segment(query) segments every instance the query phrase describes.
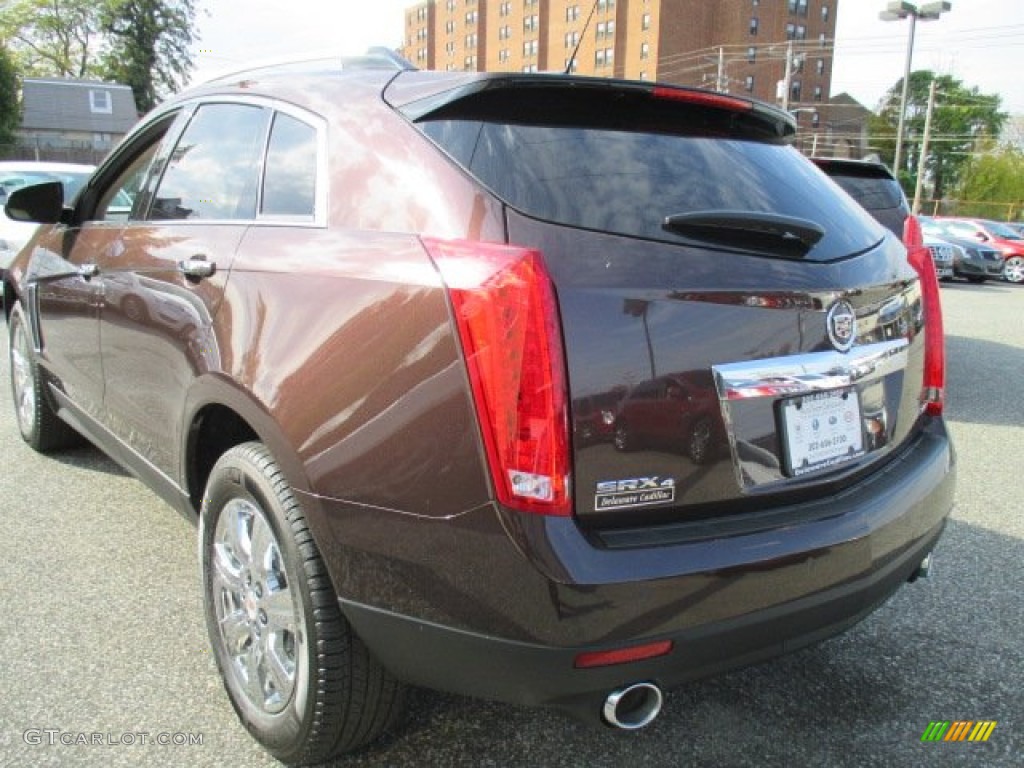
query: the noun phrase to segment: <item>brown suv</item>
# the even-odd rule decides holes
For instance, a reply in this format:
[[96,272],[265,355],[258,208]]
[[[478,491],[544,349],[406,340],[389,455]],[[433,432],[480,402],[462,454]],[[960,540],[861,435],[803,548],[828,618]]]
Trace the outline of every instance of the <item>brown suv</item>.
[[[144,119],[68,205],[58,184],[19,189],[6,204],[12,217],[48,222],[16,259],[4,283],[18,424],[30,445],[48,451],[84,434],[198,524],[206,611],[211,643],[233,705],[250,732],[283,761],[313,762],[371,741],[396,719],[402,682],[561,710],[631,730],[656,717],[664,690],[703,675],[770,658],[843,631],[923,571],[952,505],[955,462],[942,417],[943,343],[935,276],[919,243],[908,250],[791,147],[795,125],[785,112],[739,98],[647,83],[545,75],[438,73],[322,65],[253,71],[180,94]],[[655,412],[619,451],[610,431],[644,381],[658,384]]]

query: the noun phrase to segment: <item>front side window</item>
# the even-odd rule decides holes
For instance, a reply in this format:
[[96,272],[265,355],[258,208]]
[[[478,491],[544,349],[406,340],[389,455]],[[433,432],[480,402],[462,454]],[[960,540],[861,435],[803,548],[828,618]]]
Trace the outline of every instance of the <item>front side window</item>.
[[150,215],[151,219],[212,220],[252,219],[255,215],[259,170],[259,157],[269,115],[268,111],[260,107],[237,104],[208,104],[200,107],[193,116],[167,161],[163,176],[158,185]]

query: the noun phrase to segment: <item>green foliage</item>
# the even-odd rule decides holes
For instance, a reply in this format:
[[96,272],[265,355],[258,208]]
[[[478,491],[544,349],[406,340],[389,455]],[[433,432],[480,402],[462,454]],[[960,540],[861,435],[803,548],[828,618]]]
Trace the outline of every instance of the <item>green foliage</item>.
[[0,50],[0,155],[8,144],[14,143],[14,132],[20,123],[20,113],[18,99],[18,80],[13,57],[4,45]]
[[109,49],[103,59],[103,70],[107,79],[132,86],[138,110],[145,113],[157,105],[163,96],[176,91],[186,84],[192,64],[190,47],[195,38],[194,27],[195,14],[193,0],[107,0],[101,19],[102,28],[108,39]]
[[99,27],[99,18],[106,0],[9,0],[3,3],[0,15],[0,35],[15,56],[17,67],[24,75],[81,78],[97,75],[98,50],[102,43]]
[[[965,87],[963,82],[948,75],[937,75],[930,71],[914,71],[909,78],[901,168],[894,169],[908,194],[913,193],[924,129],[930,83],[935,80],[937,87],[931,130],[932,137],[924,167],[926,178],[932,183],[932,198],[941,199],[947,190],[956,186],[977,143],[998,135],[1007,117],[1000,109],[1001,101],[999,95],[983,94],[975,87]],[[868,122],[872,146],[877,147],[882,160],[892,166],[894,158],[902,85],[902,78],[885,94],[879,113]]]
[[[1014,147],[1007,147],[970,158],[964,170],[957,195],[964,201],[958,210],[961,215],[973,215],[1000,218],[1012,218],[1024,215],[1024,152]],[[1002,208],[1003,214],[993,216],[993,208]]]

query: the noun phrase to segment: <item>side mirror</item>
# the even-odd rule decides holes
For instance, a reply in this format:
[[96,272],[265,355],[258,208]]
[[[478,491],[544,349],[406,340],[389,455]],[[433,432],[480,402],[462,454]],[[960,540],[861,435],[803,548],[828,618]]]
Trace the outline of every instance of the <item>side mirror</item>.
[[8,218],[16,221],[36,223],[58,223],[61,219],[63,211],[63,184],[56,180],[22,187],[10,193],[4,208]]

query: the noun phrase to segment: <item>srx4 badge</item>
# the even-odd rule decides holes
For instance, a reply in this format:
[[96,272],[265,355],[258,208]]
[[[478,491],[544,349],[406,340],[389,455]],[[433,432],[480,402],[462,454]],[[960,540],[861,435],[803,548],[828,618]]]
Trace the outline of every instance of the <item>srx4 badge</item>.
[[675,479],[655,476],[611,481],[598,482],[596,486],[595,503],[595,510],[610,510],[670,503],[675,500]]

